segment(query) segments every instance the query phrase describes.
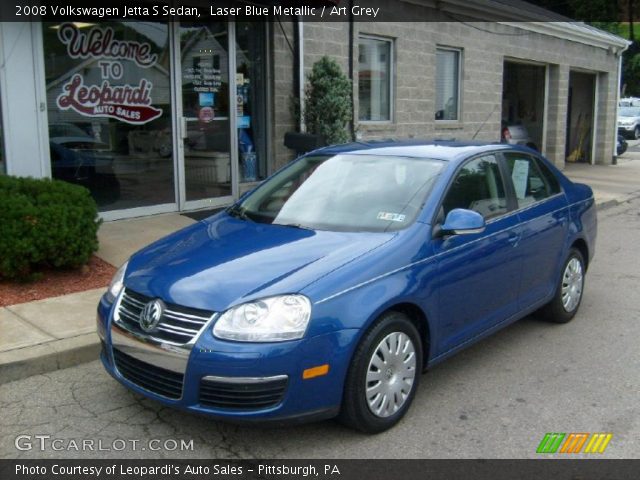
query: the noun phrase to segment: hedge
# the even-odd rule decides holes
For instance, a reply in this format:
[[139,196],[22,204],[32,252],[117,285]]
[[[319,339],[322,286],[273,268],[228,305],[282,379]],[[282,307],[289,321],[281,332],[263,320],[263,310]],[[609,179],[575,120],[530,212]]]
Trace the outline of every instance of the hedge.
[[61,268],[76,268],[87,263],[91,256],[98,248],[97,231],[100,224],[97,214],[97,205],[86,188],[61,181],[46,179],[20,178],[0,175],[0,277],[11,279],[29,279],[41,269],[46,267]]

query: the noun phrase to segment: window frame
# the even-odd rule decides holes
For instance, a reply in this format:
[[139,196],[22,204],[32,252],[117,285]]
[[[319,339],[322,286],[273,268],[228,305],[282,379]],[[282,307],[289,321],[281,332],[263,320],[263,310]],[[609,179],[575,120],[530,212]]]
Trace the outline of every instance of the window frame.
[[559,188],[558,192],[552,193],[548,196],[544,198],[527,205],[520,207],[517,196],[515,191],[515,187],[512,180],[507,182],[507,189],[509,190],[509,194],[515,205],[514,212],[520,212],[537,206],[556,197],[566,195],[561,181],[556,176],[554,172],[546,162],[544,158],[539,155],[532,153],[524,152],[514,149],[499,151],[506,177],[511,179],[511,175],[507,161],[506,154],[516,154],[528,157],[533,160],[535,167],[544,179],[546,185],[548,186],[543,169],[546,169],[555,179]]
[[[462,90],[463,68],[463,59],[464,49],[461,47],[455,47],[440,45],[436,45],[435,55],[436,61],[435,60],[434,92],[434,117],[434,121],[437,125],[458,124],[462,122]],[[438,112],[436,103],[437,99],[437,80],[438,76],[437,57],[439,51],[448,52],[454,52],[458,54],[458,60],[457,65],[458,69],[457,88],[456,90],[457,100],[456,119],[436,119],[435,114]]]
[[443,193],[438,201],[431,223],[434,227],[443,223],[446,219],[441,217],[441,213],[444,201],[449,193],[454,182],[461,170],[469,163],[483,157],[490,156],[494,156],[500,173],[506,198],[506,212],[484,220],[486,225],[514,214],[518,209],[517,200],[513,191],[513,187],[512,182],[504,181],[509,171],[501,151],[494,150],[476,154],[464,160],[455,170],[449,179]]
[[[388,37],[372,34],[360,33],[358,36],[358,110],[358,123],[365,125],[387,125],[394,124],[396,116],[395,111],[396,100],[395,96],[396,60],[396,39],[392,37]],[[390,45],[389,52],[389,83],[388,87],[389,101],[389,118],[384,120],[374,120],[368,119],[366,120],[360,119],[360,59],[360,44],[361,40],[371,40],[385,42]]]

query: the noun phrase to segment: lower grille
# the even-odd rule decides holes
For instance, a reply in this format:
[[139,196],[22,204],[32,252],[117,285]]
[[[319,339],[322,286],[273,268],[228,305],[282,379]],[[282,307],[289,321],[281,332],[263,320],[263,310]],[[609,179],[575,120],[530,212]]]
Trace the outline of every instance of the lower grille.
[[123,377],[135,384],[151,392],[173,399],[178,399],[181,397],[184,378],[182,374],[170,371],[141,361],[114,348],[113,353],[116,368]]
[[284,397],[288,380],[286,376],[270,379],[266,379],[258,381],[236,382],[203,378],[200,383],[199,401],[201,405],[223,409],[244,410],[254,410],[272,407],[280,403]]

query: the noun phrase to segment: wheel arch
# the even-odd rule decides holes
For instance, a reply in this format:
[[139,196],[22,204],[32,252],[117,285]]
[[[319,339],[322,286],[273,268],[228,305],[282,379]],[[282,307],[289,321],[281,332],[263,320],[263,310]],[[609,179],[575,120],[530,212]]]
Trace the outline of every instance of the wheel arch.
[[587,244],[585,240],[581,238],[576,238],[571,245],[571,248],[576,248],[581,254],[583,258],[585,265],[585,270],[587,270],[589,265],[589,249]]
[[408,302],[403,302],[390,307],[385,311],[397,311],[406,315],[411,321],[419,332],[422,343],[423,361],[422,369],[425,369],[428,363],[431,341],[431,334],[429,322],[427,317],[423,310],[416,304]]
[[392,312],[398,312],[406,315],[416,328],[420,336],[423,357],[422,368],[425,369],[428,363],[432,337],[431,326],[423,309],[418,305],[410,301],[399,301],[399,302],[385,305],[375,311],[371,316],[360,333],[357,344],[359,344],[362,339],[373,327],[378,319],[387,313]]

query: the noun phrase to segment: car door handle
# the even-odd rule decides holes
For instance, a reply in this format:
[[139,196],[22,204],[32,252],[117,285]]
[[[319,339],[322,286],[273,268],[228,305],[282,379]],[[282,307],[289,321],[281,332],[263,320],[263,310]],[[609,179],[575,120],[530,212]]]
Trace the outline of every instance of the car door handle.
[[521,237],[520,235],[514,232],[510,232],[507,241],[510,243],[515,247],[518,243]]

